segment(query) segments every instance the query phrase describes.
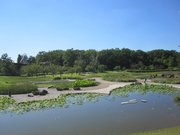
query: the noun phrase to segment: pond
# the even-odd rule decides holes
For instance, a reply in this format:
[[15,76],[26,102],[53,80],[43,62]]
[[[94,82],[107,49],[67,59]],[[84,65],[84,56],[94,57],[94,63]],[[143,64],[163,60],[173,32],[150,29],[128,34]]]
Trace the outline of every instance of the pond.
[[[0,134],[3,135],[125,135],[131,133],[142,131],[150,130],[175,126],[180,124],[180,107],[174,102],[173,98],[173,94],[158,93],[152,92],[147,92],[143,94],[137,91],[128,93],[128,96],[104,95],[99,96],[95,96],[89,100],[86,99],[84,95],[68,96],[66,104],[61,107],[52,107],[40,109],[19,114],[15,112],[10,112],[4,111],[0,113]],[[125,101],[131,100],[132,99],[136,99],[138,103],[132,104],[126,104],[122,105],[121,103]],[[141,99],[147,100],[147,102],[142,102]]]

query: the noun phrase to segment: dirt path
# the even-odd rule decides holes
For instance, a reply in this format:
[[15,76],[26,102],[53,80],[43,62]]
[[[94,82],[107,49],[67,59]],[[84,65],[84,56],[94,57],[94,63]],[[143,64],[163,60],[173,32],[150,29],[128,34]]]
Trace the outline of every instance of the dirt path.
[[43,89],[48,91],[48,93],[50,93],[45,96],[40,96],[28,97],[28,94],[24,94],[14,95],[12,96],[14,100],[15,99],[18,102],[24,102],[29,101],[40,100],[56,98],[60,95],[62,94],[79,93],[95,93],[106,94],[110,94],[111,91],[116,88],[123,87],[132,83],[117,82],[113,82],[105,81],[100,78],[94,78],[98,83],[99,81],[99,85],[98,86],[83,88],[81,90],[77,91],[73,90],[61,91],[57,91],[56,89],[40,88],[39,89],[39,90],[43,90]]

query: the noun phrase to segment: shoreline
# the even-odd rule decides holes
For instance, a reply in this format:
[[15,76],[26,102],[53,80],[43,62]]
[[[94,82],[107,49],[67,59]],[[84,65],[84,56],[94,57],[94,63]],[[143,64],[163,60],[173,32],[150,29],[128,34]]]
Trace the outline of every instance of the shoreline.
[[[52,99],[56,98],[60,95],[65,94],[72,94],[89,93],[93,93],[109,95],[113,89],[119,88],[120,87],[124,87],[124,86],[132,84],[134,82],[112,82],[103,80],[100,78],[94,78],[99,84],[98,86],[88,87],[81,88],[81,90],[73,90],[61,91],[57,91],[56,89],[40,88],[37,89],[41,90],[47,90],[48,92],[48,94],[44,96],[38,96],[28,97],[28,94],[22,94],[12,95],[12,98],[18,103],[31,101],[35,101],[48,99]],[[147,84],[164,85],[166,85],[180,89],[180,84],[167,84],[157,83],[153,83],[149,80],[148,82],[147,80]],[[138,80],[138,82],[143,82],[143,80]],[[4,96],[5,95],[0,95],[0,96]]]

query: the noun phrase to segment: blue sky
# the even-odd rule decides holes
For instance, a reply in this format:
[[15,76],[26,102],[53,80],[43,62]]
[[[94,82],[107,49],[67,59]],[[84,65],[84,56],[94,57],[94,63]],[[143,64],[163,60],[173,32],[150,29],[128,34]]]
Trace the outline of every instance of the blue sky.
[[78,49],[94,49],[98,50],[110,48],[120,48],[141,49],[146,51],[154,49],[164,49],[180,51],[179,44],[180,46],[180,0],[0,0],[0,55],[7,52],[13,60],[16,60],[18,54],[26,53],[26,54],[35,56],[39,51],[46,51],[58,49],[67,49],[71,48]]

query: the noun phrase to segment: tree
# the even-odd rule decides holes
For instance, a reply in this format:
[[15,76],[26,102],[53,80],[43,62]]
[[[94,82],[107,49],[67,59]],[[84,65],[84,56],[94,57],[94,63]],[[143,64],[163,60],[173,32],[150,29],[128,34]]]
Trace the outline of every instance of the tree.
[[9,58],[7,53],[6,53],[2,55],[0,61],[0,73],[3,75],[14,75],[12,76],[17,75],[18,75],[18,73],[16,67],[11,59],[12,58]]
[[29,63],[27,64],[32,64],[36,62],[36,61],[35,57],[31,56],[30,56],[27,61]]
[[17,60],[17,63],[20,64],[22,57],[19,53]]

